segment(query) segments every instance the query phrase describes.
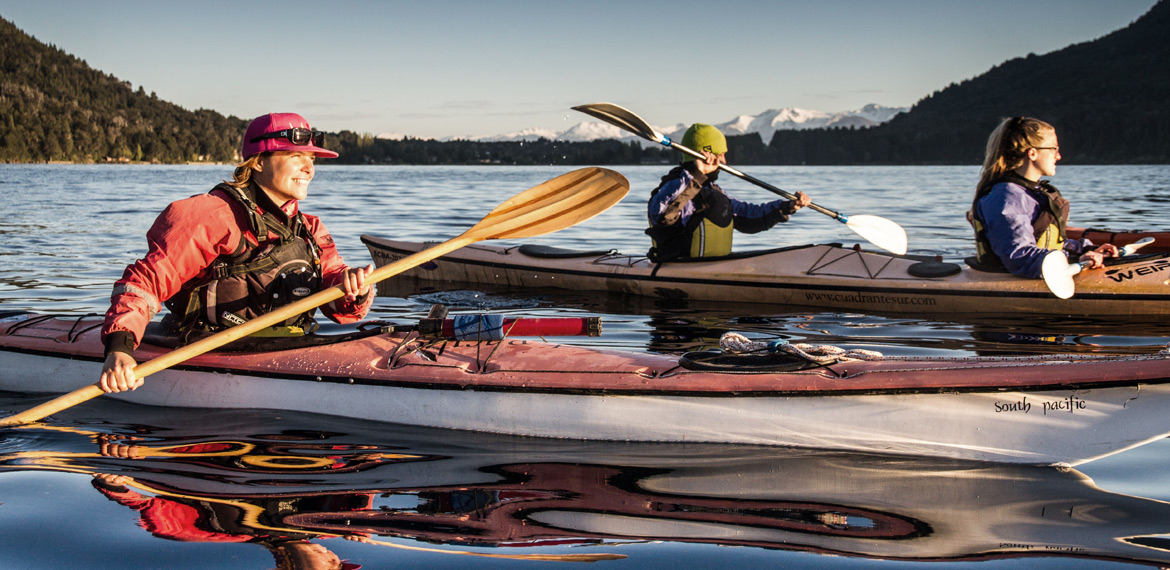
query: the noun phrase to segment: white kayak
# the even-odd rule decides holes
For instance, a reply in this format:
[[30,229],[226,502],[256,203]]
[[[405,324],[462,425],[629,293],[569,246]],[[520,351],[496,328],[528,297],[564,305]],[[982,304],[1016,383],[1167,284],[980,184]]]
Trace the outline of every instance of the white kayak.
[[[266,352],[217,352],[203,355],[149,377],[141,390],[108,396],[147,405],[204,408],[266,408],[329,414],[414,425],[553,438],[630,441],[737,443],[818,448],[1039,464],[1080,464],[1146,443],[1170,434],[1170,370],[1166,355],[1130,356],[1072,355],[948,358],[884,357],[820,364],[776,354],[758,356],[703,352],[677,356],[552,344],[525,337],[476,342],[421,338],[415,332],[361,335],[346,341]],[[96,381],[103,360],[96,319],[16,313],[0,319],[0,391],[62,394]],[[145,343],[135,354],[140,362],[164,353],[167,349]]]

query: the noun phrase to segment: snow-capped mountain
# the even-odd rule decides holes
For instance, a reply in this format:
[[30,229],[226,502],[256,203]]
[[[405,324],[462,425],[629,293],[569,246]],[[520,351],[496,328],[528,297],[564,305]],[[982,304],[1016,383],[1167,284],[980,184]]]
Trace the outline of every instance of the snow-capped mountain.
[[[834,113],[794,108],[771,109],[757,115],[741,115],[729,121],[715,125],[726,135],[739,135],[757,132],[766,144],[777,130],[798,130],[828,127],[868,127],[885,123],[899,113],[907,111],[907,107],[887,107],[869,103],[861,109]],[[654,144],[612,125],[596,121],[583,121],[564,131],[557,132],[549,129],[533,128],[501,135],[481,137],[464,137],[464,140],[476,140],[492,142],[505,141],[533,141],[541,138],[574,142],[583,142],[605,139],[634,140],[650,145]],[[656,130],[675,140],[680,139],[689,124],[678,124],[669,126],[653,126]]]
[[833,113],[795,108],[770,109],[756,116],[742,115],[730,121],[716,125],[723,132],[728,135],[739,135],[757,132],[766,144],[777,130],[800,130],[830,127],[854,127],[859,128],[875,126],[887,122],[899,113],[907,111],[906,107],[886,107],[874,104],[869,104],[858,110]]

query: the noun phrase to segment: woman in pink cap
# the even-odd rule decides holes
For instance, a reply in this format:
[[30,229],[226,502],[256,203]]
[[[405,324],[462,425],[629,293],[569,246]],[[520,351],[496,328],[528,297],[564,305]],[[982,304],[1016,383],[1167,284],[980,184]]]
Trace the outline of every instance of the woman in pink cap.
[[[352,269],[345,265],[329,233],[317,217],[300,212],[298,202],[306,197],[317,157],[336,158],[338,154],[321,147],[325,134],[311,129],[305,118],[293,113],[272,113],[255,118],[246,130],[241,147],[242,162],[235,168],[233,180],[219,184],[208,193],[173,202],[159,216],[147,234],[149,248],[146,256],[129,265],[114,288],[101,334],[107,350],[99,385],[107,392],[134,390],[144,382],[134,378],[132,352],[142,341],[146,326],[164,303],[171,312],[163,319],[164,330],[185,342],[230,327],[327,288],[342,285],[346,296],[321,307],[323,313],[338,323],[353,323],[364,317],[374,298],[365,280],[374,266]],[[309,333],[316,328],[311,311],[255,334],[259,336],[285,336]]]

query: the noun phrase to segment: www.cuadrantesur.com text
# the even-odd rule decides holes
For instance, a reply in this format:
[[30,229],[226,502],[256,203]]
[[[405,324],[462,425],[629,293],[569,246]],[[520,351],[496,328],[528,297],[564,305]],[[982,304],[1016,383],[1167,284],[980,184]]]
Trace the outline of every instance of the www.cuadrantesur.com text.
[[851,303],[873,305],[910,305],[933,306],[937,304],[937,300],[931,297],[913,296],[899,296],[880,294],[846,293],[824,293],[806,292],[805,296],[807,301],[814,302],[822,302],[829,301],[837,303]]

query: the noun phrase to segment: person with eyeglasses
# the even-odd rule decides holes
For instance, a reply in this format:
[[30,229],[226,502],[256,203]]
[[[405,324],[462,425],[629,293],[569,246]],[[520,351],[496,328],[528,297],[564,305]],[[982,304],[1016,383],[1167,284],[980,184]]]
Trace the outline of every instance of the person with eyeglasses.
[[[327,288],[342,285],[346,295],[321,307],[323,314],[339,323],[351,323],[363,319],[373,301],[371,286],[364,283],[374,267],[350,268],[345,264],[329,232],[317,217],[301,212],[299,202],[307,197],[317,158],[336,158],[338,154],[324,148],[324,134],[311,128],[305,118],[293,113],[270,113],[252,120],[243,137],[241,149],[242,162],[235,167],[232,180],[216,185],[210,192],[171,203],[159,216],[147,233],[147,255],[128,266],[114,288],[102,329],[106,356],[99,383],[106,392],[132,391],[144,383],[135,377],[133,351],[142,341],[148,324],[165,303],[169,311],[162,321],[162,330],[179,345],[236,325]],[[307,334],[316,329],[313,310],[261,331],[252,336],[289,336]]]
[[1041,278],[1043,258],[1053,250],[1062,250],[1071,258],[1091,261],[1090,269],[1104,267],[1104,258],[1120,255],[1113,244],[1095,245],[1088,239],[1074,240],[1066,238],[1066,227],[1070,211],[1069,202],[1043,176],[1054,177],[1061,156],[1055,129],[1049,123],[1030,117],[1014,117],[1002,121],[989,137],[982,171],[968,219],[975,230],[977,256],[970,264],[977,269],[1008,272],[1024,278]]

